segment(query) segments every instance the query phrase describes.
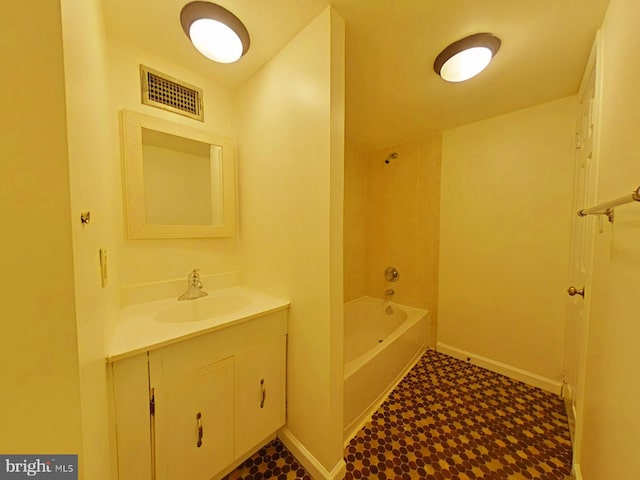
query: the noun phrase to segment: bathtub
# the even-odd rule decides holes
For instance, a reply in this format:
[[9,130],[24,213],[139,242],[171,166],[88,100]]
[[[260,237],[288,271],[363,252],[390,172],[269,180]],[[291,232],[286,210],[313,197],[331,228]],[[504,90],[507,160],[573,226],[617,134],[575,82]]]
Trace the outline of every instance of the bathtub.
[[[344,438],[346,443],[367,420],[396,384],[426,349],[428,315],[428,311],[365,296],[344,305]],[[390,315],[385,310],[390,306],[392,311]]]

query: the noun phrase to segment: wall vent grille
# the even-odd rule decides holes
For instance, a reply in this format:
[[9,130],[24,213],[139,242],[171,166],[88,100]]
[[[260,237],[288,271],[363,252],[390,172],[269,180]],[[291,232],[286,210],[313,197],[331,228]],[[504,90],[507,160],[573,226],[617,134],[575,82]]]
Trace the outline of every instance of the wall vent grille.
[[204,115],[202,101],[202,89],[198,88],[154,70],[142,65],[140,67],[141,76],[142,98],[142,103],[183,115],[197,120],[204,121]]

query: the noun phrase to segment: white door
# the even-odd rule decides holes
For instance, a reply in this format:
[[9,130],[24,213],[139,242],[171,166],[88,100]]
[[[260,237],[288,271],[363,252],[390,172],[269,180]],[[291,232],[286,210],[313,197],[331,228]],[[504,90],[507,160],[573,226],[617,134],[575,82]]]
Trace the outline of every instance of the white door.
[[596,40],[589,63],[587,67],[578,98],[573,210],[569,276],[567,316],[565,335],[565,344],[564,367],[566,374],[565,396],[570,412],[574,451],[574,463],[579,463],[580,440],[582,427],[582,416],[584,384],[584,375],[588,329],[591,263],[593,252],[593,236],[598,223],[603,220],[592,216],[579,217],[576,211],[593,205],[595,201],[596,162],[598,130],[598,66],[597,52],[598,40]]

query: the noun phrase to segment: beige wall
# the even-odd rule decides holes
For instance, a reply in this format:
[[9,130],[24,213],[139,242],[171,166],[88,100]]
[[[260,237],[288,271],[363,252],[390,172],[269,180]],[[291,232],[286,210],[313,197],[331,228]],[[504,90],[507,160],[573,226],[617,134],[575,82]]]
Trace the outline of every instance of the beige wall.
[[[234,93],[157,57],[134,49],[104,35],[97,2],[64,3],[68,106],[72,211],[91,210],[94,218],[88,228],[73,224],[75,264],[82,401],[82,412],[88,449],[86,474],[92,478],[109,478],[108,435],[103,357],[108,320],[118,313],[118,287],[183,277],[195,265],[207,274],[246,268],[248,284],[293,300],[290,343],[289,424],[290,430],[329,472],[342,466],[342,228],[344,97],[344,24],[331,9],[326,11],[248,84],[239,95],[242,107],[238,110]],[[250,153],[241,158],[241,197],[245,205],[239,239],[127,240],[124,222],[118,113],[124,108],[237,138],[238,111],[245,125],[242,147]],[[141,63],[204,88],[205,124],[139,104],[139,67]],[[106,289],[100,288],[97,249],[108,249],[110,282]],[[283,84],[298,86],[293,89],[281,89]],[[283,283],[273,282],[273,272]],[[290,79],[296,70],[297,82]],[[292,128],[300,130],[289,137]],[[262,163],[265,154],[271,162]]]
[[[97,0],[78,1],[66,0],[62,2],[62,10],[67,108],[67,118],[72,219],[71,229],[74,243],[74,265],[83,427],[84,457],[84,478],[99,480],[111,478],[112,470],[107,378],[105,359],[105,344],[109,322],[115,316],[118,306],[118,263],[121,241],[121,218],[117,207],[120,203],[120,165],[118,158],[117,130],[110,120],[108,105],[109,88],[106,67],[106,40],[102,25],[101,2]],[[101,284],[98,249],[107,249],[109,283],[104,289]],[[81,211],[90,211],[92,215],[91,225],[83,226],[78,220]]]
[[0,165],[0,215],[2,219],[0,250],[2,269],[0,319],[0,377],[2,384],[0,399],[0,452],[43,454],[60,453],[79,454],[82,463],[80,396],[71,229],[72,216],[70,211],[69,182],[60,2],[56,0],[32,0],[5,5],[0,20],[0,57],[2,68],[0,79],[0,144],[3,150]]
[[[72,210],[75,218],[82,210],[92,211],[92,224],[83,228],[78,221],[71,224],[74,241],[76,306],[78,317],[78,336],[84,441],[87,445],[85,462],[86,476],[94,479],[109,478],[111,466],[105,359],[105,345],[109,332],[109,323],[117,313],[119,306],[119,286],[183,278],[196,265],[205,274],[236,270],[240,267],[237,258],[238,239],[127,240],[124,220],[120,138],[120,111],[124,108],[229,136],[236,136],[235,104],[232,93],[210,81],[196,76],[164,60],[133,49],[106,35],[104,31],[100,1],[93,0],[86,2],[63,1],[63,18],[69,139],[69,163]],[[140,99],[139,67],[141,63],[204,88],[206,122],[202,123],[142,105]],[[98,252],[101,248],[107,249],[109,282],[105,289],[100,284]]]
[[[429,309],[432,321],[436,321],[440,180],[441,134],[389,147],[368,153],[367,172],[367,225],[366,294],[381,299],[386,289],[391,288],[395,290],[394,301],[416,307]],[[399,281],[391,283],[385,279],[384,271],[387,266],[395,266],[400,274]],[[391,152],[396,152],[399,156],[386,165],[384,161]]]
[[[582,478],[588,480],[634,478],[638,476],[637,455],[640,439],[640,418],[637,405],[640,394],[640,372],[637,355],[640,338],[638,273],[640,269],[640,204],[617,207],[615,224],[605,223],[602,235],[596,232],[591,300],[591,311],[585,383],[584,410],[584,425],[580,458]],[[602,108],[599,164],[598,201],[609,201],[640,186],[640,97],[638,93],[638,79],[640,75],[640,60],[634,47],[640,43],[638,24],[640,17],[640,4],[635,0],[611,0],[602,30],[604,42]]]
[[[116,38],[110,37],[107,44],[110,97],[108,116],[111,128],[119,132],[119,117],[121,109],[127,109],[224,136],[237,138],[237,111],[234,92],[217,84],[214,80],[196,75],[192,72],[176,65],[164,58],[143,52],[123,43]],[[119,261],[120,267],[120,284],[124,286],[183,278],[195,267],[200,267],[200,274],[212,274],[239,270],[240,266],[238,238],[128,240],[123,219],[118,226],[121,240]],[[203,89],[205,122],[201,122],[140,103],[140,63]],[[113,205],[120,215],[124,219],[122,183],[120,178],[120,187],[112,193],[116,196]],[[113,155],[111,161],[121,165],[119,148]],[[119,136],[113,139],[114,144],[119,145]]]
[[561,379],[570,225],[574,146],[575,99],[571,97],[444,132],[442,167],[438,343],[483,358],[511,369],[519,369],[555,382]]
[[310,24],[239,90],[238,98],[239,111],[240,219],[247,285],[291,300],[288,349],[288,408],[287,429],[329,472],[342,466],[342,304],[342,198],[344,87],[343,22],[330,7]]
[[348,302],[365,295],[366,276],[367,214],[367,153],[347,147],[345,154],[344,193],[344,301]]

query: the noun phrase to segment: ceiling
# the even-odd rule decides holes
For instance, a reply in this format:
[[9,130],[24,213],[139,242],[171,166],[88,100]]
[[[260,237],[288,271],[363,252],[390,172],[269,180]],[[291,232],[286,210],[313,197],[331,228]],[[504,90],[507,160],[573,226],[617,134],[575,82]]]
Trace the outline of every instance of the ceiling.
[[[186,0],[103,0],[103,8],[107,34],[215,80],[219,84],[235,90],[268,61],[330,3],[344,19],[346,26],[346,109],[347,137],[354,147],[369,150],[400,143],[446,129],[571,95],[577,91],[596,31],[602,20],[609,0],[239,0],[217,0],[219,4],[235,13],[245,24],[251,36],[251,49],[238,63],[226,65],[216,64],[201,56],[190,44],[180,27],[179,13]],[[433,72],[433,62],[437,54],[450,43],[469,34],[488,31],[502,38],[502,46],[489,68],[472,80],[458,84],[446,83]]]

